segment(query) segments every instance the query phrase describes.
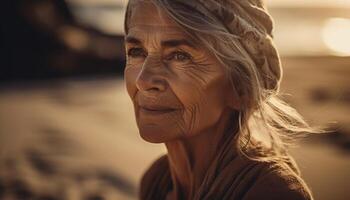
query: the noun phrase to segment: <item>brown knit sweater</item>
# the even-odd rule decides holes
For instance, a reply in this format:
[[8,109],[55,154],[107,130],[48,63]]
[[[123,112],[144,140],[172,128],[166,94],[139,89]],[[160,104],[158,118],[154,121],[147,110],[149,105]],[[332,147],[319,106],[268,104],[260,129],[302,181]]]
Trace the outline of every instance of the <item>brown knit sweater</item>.
[[[301,178],[299,171],[293,159],[289,156],[283,161],[258,161],[250,159],[240,154],[233,148],[234,140],[228,138],[220,147],[214,160],[210,165],[202,182],[199,188],[192,199],[197,200],[282,200],[313,200],[310,190]],[[167,155],[164,155],[154,162],[142,177],[139,196],[141,200],[158,200],[167,199],[167,196],[173,189],[169,163]],[[265,152],[263,146],[256,144],[256,150],[250,152]]]

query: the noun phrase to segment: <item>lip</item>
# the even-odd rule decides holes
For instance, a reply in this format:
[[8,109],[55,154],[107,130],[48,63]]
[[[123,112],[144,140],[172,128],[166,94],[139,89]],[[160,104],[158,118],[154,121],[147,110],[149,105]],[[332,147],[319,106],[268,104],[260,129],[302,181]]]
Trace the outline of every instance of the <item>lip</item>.
[[139,109],[141,113],[149,115],[160,115],[170,113],[175,111],[177,110],[179,109],[177,109],[166,107],[151,105],[139,105]]

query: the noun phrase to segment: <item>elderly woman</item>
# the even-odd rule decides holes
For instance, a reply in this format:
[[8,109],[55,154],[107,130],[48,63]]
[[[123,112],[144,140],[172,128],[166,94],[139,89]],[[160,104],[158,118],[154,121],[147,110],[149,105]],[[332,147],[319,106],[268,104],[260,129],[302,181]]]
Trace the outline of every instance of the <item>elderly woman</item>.
[[282,72],[278,54],[271,40],[273,23],[260,0],[130,0],[127,9],[125,21],[127,64],[125,71],[125,79],[128,93],[133,101],[136,119],[141,137],[148,142],[157,143],[164,143],[167,149],[167,154],[158,159],[144,174],[140,187],[140,199],[175,199],[216,200],[233,199],[238,200],[273,199],[293,200],[312,199],[310,192],[302,179],[293,160],[286,151],[286,141],[299,134],[312,131],[299,114],[277,97]]

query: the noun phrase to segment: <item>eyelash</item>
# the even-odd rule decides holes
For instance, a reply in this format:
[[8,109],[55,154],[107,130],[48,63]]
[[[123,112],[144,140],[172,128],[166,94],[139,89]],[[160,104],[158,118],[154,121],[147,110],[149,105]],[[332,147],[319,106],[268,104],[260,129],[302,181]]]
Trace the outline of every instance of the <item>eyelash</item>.
[[127,54],[128,56],[136,58],[137,57],[146,57],[147,55],[145,51],[141,48],[133,48],[129,49]]
[[[192,56],[189,53],[181,51],[178,50],[171,53],[165,58],[167,61],[176,60],[174,61],[184,62],[190,60],[192,60]],[[141,48],[132,48],[128,50],[127,55],[133,58],[142,57],[147,57],[147,53]],[[179,58],[179,56],[184,56],[181,58]]]
[[[180,62],[184,62],[190,60],[192,60],[192,56],[189,54],[185,52],[181,51],[176,51],[172,52],[168,57],[167,55],[166,60],[175,60]],[[183,56],[183,58],[182,58],[177,57],[176,59],[176,56]]]

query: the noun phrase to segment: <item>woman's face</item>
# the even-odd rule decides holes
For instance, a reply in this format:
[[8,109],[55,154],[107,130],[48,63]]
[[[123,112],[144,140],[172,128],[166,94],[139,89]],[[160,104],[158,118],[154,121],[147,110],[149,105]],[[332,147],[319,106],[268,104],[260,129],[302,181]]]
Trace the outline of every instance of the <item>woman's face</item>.
[[212,130],[223,116],[230,110],[231,92],[232,88],[225,74],[225,70],[215,57],[187,34],[164,12],[160,10],[149,1],[134,1],[128,26],[128,33],[125,39],[126,43],[127,61],[125,72],[125,79],[128,93],[133,101],[136,119],[140,134],[147,141],[156,143],[189,137]]

